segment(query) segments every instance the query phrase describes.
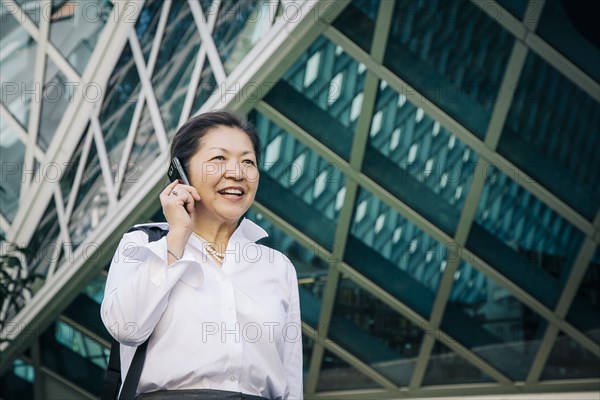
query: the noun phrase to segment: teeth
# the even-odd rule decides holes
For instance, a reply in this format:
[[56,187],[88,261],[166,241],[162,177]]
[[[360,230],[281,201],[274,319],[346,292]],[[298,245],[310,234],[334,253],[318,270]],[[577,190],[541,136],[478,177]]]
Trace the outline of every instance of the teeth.
[[241,195],[242,195],[242,191],[238,190],[231,189],[227,189],[219,192],[219,193],[224,194]]

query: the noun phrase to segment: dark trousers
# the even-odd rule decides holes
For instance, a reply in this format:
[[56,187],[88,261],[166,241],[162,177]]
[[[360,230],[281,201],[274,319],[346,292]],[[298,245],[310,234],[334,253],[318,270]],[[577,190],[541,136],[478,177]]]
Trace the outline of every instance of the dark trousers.
[[163,390],[145,393],[143,393],[137,396],[135,400],[161,400],[166,399],[189,400],[270,400],[263,397],[236,392],[206,389],[191,389],[189,390]]

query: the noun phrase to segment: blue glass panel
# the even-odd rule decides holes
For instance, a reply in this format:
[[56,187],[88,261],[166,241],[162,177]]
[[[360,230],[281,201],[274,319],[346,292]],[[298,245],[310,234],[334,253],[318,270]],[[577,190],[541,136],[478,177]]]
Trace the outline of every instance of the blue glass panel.
[[133,58],[133,54],[128,43],[124,49],[109,79],[100,113],[99,114],[99,119],[104,137],[105,145],[113,174],[114,176],[119,168],[123,168],[121,158],[124,150],[125,140],[128,134],[139,95],[141,87],[139,76]]
[[30,364],[26,362],[21,359],[16,359],[13,365],[12,370],[15,375],[29,382],[33,382],[35,375],[35,371],[34,367]]
[[[305,99],[343,125],[348,131],[353,132],[361,110],[366,67],[352,58],[339,46],[323,37],[319,37],[285,74],[283,80]],[[326,134],[330,136],[341,135],[336,131],[329,130]],[[336,137],[337,140],[348,140],[349,138]],[[318,135],[318,133],[308,130],[311,134]]]
[[495,382],[488,375],[468,362],[439,341],[436,341],[431,353],[422,383],[423,386],[436,385],[445,385],[467,383],[482,383]]
[[506,175],[495,168],[491,166],[486,172],[486,181],[477,210],[474,224],[469,235],[467,246],[506,276],[535,296],[549,307],[554,307],[567,278],[583,236],[576,228]]
[[272,9],[266,1],[248,0],[227,0],[221,1],[213,34],[214,41],[226,72],[229,73],[234,69],[267,29],[270,25],[270,13]]
[[350,265],[425,317],[429,316],[435,294],[439,285],[442,271],[446,263],[447,248],[414,225],[370,193],[364,190],[360,190],[356,203],[350,234],[344,258]]
[[54,197],[52,197],[27,247],[30,253],[26,254],[30,277],[34,274],[39,275],[39,279],[45,279],[50,264],[59,253],[54,254],[63,246],[59,240],[60,227],[58,221],[56,206],[54,201]]
[[192,109],[192,114],[198,111],[201,107],[215,91],[217,88],[217,83],[213,73],[212,68],[208,60],[209,59],[205,59],[199,83],[195,93],[194,101]]
[[41,335],[39,340],[40,344],[41,365],[62,377],[68,377],[69,381],[98,398],[102,390],[102,386],[106,373],[106,368],[100,365],[105,364],[108,356],[108,349],[104,348],[100,351],[96,348],[88,347],[91,339],[69,325],[64,329],[60,326],[64,324],[60,319]]
[[[403,386],[408,385],[413,372],[423,339],[424,331],[381,301],[349,279],[341,279],[338,285],[329,334],[329,338],[397,384]],[[325,362],[321,371],[326,368]],[[367,384],[373,385],[372,381]]]
[[[161,9],[165,2],[158,0],[150,0],[145,3],[143,8],[139,15],[138,19],[135,26],[135,31],[142,49],[146,63],[147,64],[158,25],[161,13]],[[171,5],[176,7],[178,3],[182,3],[181,1]]]
[[580,285],[575,298],[574,298],[567,316],[567,321],[572,324],[598,343],[600,343],[600,247],[597,247],[595,254],[589,265]]
[[597,133],[600,125],[600,104],[534,53],[529,52],[507,119],[498,147],[500,153],[529,175],[590,220],[592,220],[600,203],[600,158],[597,151],[600,144],[600,137]]
[[102,300],[103,300],[105,287],[106,279],[102,274],[93,278],[84,289],[83,293],[93,300],[98,304],[101,304]]
[[597,22],[592,16],[595,12],[588,8],[587,4],[569,1],[553,0],[546,0],[543,4],[543,10],[536,29],[536,33],[549,44],[555,48],[596,81],[600,81],[600,41],[597,26]]
[[92,140],[87,160],[83,172],[81,184],[78,190],[72,215],[68,227],[70,236],[74,250],[82,244],[90,231],[96,227],[107,213],[108,205],[108,195],[102,174],[101,168],[95,144]]
[[[78,72],[82,74],[93,51],[106,22],[111,14],[112,4],[111,0],[88,0],[84,2],[61,2],[53,5],[51,12],[49,39],[61,53]],[[133,23],[132,17],[135,13],[135,5],[131,4],[116,10],[117,14],[124,13],[124,21]]]
[[32,102],[40,102],[40,83],[33,81],[34,68],[36,64],[37,43],[11,13],[7,11],[7,7],[3,1],[0,7],[2,14],[2,24],[0,24],[0,46],[2,50],[0,58],[1,91],[0,100],[23,127],[27,127],[29,122],[29,114]]
[[471,185],[473,173],[479,157],[459,139],[426,114],[422,109],[408,101],[405,96],[394,91],[386,82],[382,80],[377,99],[363,166],[365,173],[410,206],[440,227],[448,234],[454,233],[467,194]]
[[[528,5],[528,2],[524,0],[496,0],[500,5],[518,19],[524,19],[524,21],[528,21],[529,16],[525,16],[526,9]],[[495,16],[501,17],[502,11],[498,8],[491,2],[487,3],[484,3],[485,9],[490,11]],[[533,14],[534,10],[529,14]],[[534,2],[534,7],[536,4]]]
[[379,0],[353,0],[342,12],[333,23],[333,26],[342,32],[366,51],[370,52],[372,44],[376,17],[379,6]]
[[[42,5],[40,0],[14,0],[24,12],[27,16],[32,21],[37,25],[39,25],[41,12],[42,12]],[[12,6],[6,5],[6,7],[3,3],[2,5],[3,9],[5,6],[7,10],[12,11]],[[2,15],[7,15],[3,10]]]
[[582,379],[589,378],[596,379],[600,378],[600,359],[573,339],[562,332],[560,332],[555,340],[553,348],[549,355],[544,368],[540,377],[540,381],[553,380]]
[[262,143],[263,158],[260,167],[261,174],[257,200],[279,214],[291,223],[327,249],[331,250],[335,232],[335,225],[343,202],[345,190],[345,178],[339,169],[319,156],[257,111],[251,118],[255,120],[256,128]]
[[7,221],[12,222],[18,210],[19,202],[19,198],[22,181],[22,175],[24,167],[24,161],[25,147],[19,138],[17,133],[3,120],[0,120],[0,158],[2,162],[0,169],[1,173],[0,188],[0,211]]
[[344,390],[373,389],[382,387],[376,383],[330,351],[325,350],[322,360],[321,368],[319,372],[316,391],[321,392]]
[[[232,72],[242,60],[262,37],[266,31],[270,28],[271,24],[273,9],[268,1],[264,0],[256,1],[252,1],[245,5],[243,1],[238,0],[234,2],[237,15],[237,24],[243,21],[243,26],[239,33],[234,33],[239,27],[234,28],[233,24],[228,27],[228,31],[224,32],[224,25],[217,24],[219,32],[215,29],[213,36],[222,35],[226,42],[231,40],[230,44],[222,43],[217,42],[217,48],[221,57],[226,74]],[[232,13],[231,8],[226,12]]]
[[72,82],[68,82],[67,78],[48,57],[46,63],[44,87],[42,91],[41,119],[42,123],[40,124],[37,139],[37,144],[45,151],[47,150],[58,126],[69,104],[73,102],[73,96],[76,88]]
[[181,112],[194,66],[197,58],[201,40],[191,12],[187,2],[181,1],[172,3],[167,24],[151,81],[159,106],[166,131],[174,131],[179,122]]
[[525,380],[535,356],[547,324],[540,316],[523,304],[493,280],[466,263],[462,263],[454,276],[454,284],[441,325],[442,330],[453,339],[457,340],[514,380]]
[[152,120],[150,115],[150,111],[146,103],[143,108],[131,151],[129,159],[127,163],[119,195],[121,197],[138,183],[141,176],[148,166],[156,162],[156,158],[160,151],[158,140]]
[[108,365],[109,349],[105,347],[95,340],[85,334],[75,326],[59,320],[55,321],[55,340],[59,343],[86,359],[95,364],[101,368],[106,369]]
[[[60,183],[59,183],[63,199],[63,205],[66,210],[67,204],[73,188],[74,182],[84,149],[84,143],[87,135],[83,134],[81,137],[78,144],[71,155],[71,158],[65,166],[64,171],[61,177]],[[87,132],[89,128],[89,123],[84,131]]]
[[512,36],[475,5],[465,0],[455,1],[435,1],[402,1],[396,2],[392,24],[384,61],[385,65],[425,96],[443,109],[479,137],[483,138],[485,133],[514,40]]

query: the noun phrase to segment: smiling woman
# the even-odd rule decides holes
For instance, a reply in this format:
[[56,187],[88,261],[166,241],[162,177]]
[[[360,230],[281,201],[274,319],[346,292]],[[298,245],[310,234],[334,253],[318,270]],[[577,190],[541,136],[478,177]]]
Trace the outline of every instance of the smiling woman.
[[159,196],[168,225],[159,226],[169,231],[161,240],[151,241],[141,229],[125,234],[118,248],[109,272],[101,314],[106,327],[120,343],[123,382],[138,346],[147,343],[146,357],[136,393],[138,399],[188,398],[193,399],[302,399],[302,347],[297,279],[294,267],[283,254],[254,242],[268,235],[264,230],[243,216],[252,204],[258,187],[260,148],[258,137],[251,126],[242,118],[230,112],[220,111],[198,115],[178,129],[171,147],[171,156],[178,158],[190,185],[177,180],[169,184]]

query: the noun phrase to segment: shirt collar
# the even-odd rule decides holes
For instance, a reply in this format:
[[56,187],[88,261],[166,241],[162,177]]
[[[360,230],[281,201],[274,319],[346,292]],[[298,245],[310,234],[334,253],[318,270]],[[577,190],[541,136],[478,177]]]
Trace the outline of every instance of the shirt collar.
[[[237,236],[240,235],[250,241],[255,242],[265,237],[269,236],[265,230],[255,223],[247,218],[243,218],[243,219],[234,232],[232,238],[238,239]],[[154,223],[136,224],[135,227],[150,226],[157,226],[168,231],[169,227],[167,223],[159,222],[161,223]]]
[[265,230],[255,223],[247,218],[243,218],[243,219],[236,230],[232,236],[232,238],[240,234],[251,242],[255,242],[263,238],[268,236],[268,234]]

